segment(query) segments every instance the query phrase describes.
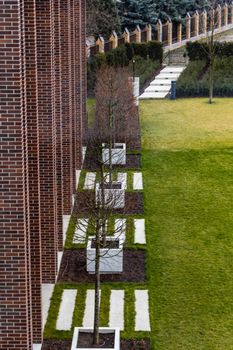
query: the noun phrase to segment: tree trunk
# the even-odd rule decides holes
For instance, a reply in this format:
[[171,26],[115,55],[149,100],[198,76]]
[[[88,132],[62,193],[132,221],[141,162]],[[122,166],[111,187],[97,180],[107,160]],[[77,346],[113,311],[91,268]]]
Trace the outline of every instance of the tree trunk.
[[209,73],[209,104],[212,104],[213,100],[213,91],[214,79],[213,75],[214,71],[213,66],[213,61],[210,62]]
[[96,238],[95,236],[96,242],[95,241],[96,246],[96,250],[95,269],[95,301],[94,320],[94,326],[93,341],[93,345],[99,345],[99,327],[100,307],[99,301],[100,289],[100,227],[99,222],[97,222],[96,233]]

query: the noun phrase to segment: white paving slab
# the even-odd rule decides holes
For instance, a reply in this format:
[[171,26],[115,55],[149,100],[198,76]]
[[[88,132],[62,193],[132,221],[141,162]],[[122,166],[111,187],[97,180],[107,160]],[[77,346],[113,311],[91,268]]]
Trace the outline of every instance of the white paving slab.
[[81,173],[81,170],[76,170],[76,190],[78,187]]
[[83,218],[79,219],[78,218],[75,231],[73,239],[73,243],[76,244],[84,244],[86,241],[86,236],[88,227],[89,219]]
[[136,314],[135,319],[135,331],[150,331],[150,327],[149,310],[149,303],[148,290],[135,290],[135,310]]
[[126,219],[116,219],[115,222],[115,237],[118,238],[124,242],[125,242],[126,236]]
[[42,284],[42,319],[43,329],[45,325],[47,320],[49,308],[50,306],[50,300],[52,296],[54,288],[54,284]]
[[41,350],[42,346],[42,344],[33,344],[33,350]]
[[166,97],[168,93],[166,92],[159,93],[157,92],[144,92],[140,97],[140,99],[162,99]]
[[66,235],[69,224],[69,223],[71,216],[72,215],[63,215],[63,243],[65,244],[66,239]]
[[95,186],[96,174],[97,173],[89,172],[87,173],[85,178],[84,189],[89,190],[93,190]]
[[[83,320],[83,327],[93,327],[94,317],[94,303],[95,291],[93,290],[87,290],[85,305],[85,308]],[[100,297],[101,295],[101,290],[100,292]],[[99,301],[100,303],[100,300]]]
[[135,229],[134,242],[136,244],[146,244],[145,226],[145,219],[134,219],[134,225]]
[[171,82],[171,79],[161,79],[158,77],[156,77],[150,84],[150,86],[157,85],[155,86],[162,85],[170,86]]
[[143,184],[142,173],[140,172],[136,172],[138,173],[133,173],[133,189],[136,190],[143,190]]
[[185,68],[186,67],[180,66],[169,66],[165,67],[162,71],[162,72],[177,73],[182,73]]
[[149,87],[145,89],[145,92],[167,92],[167,94],[170,90],[170,85],[150,85]]
[[62,300],[60,306],[59,312],[56,324],[56,329],[59,330],[70,330],[72,325],[73,313],[74,311],[76,298],[77,294],[77,290],[71,290],[65,289],[64,291],[63,289]]
[[61,261],[62,261],[63,251],[59,251],[57,254],[58,264],[58,273],[59,273]]
[[171,73],[161,72],[158,76],[158,78],[165,79],[177,79],[179,77],[180,73]]
[[123,185],[123,187],[126,191],[127,187],[127,173],[118,173],[117,176],[117,181],[122,183]]
[[124,297],[125,293],[124,290],[111,290],[110,301],[110,312],[109,323],[109,327],[118,327],[121,329],[119,330],[124,330]]

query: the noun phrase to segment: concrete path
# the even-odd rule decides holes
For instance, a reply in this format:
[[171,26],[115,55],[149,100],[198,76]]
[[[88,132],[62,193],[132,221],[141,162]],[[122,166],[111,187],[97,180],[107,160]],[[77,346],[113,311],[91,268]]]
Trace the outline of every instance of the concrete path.
[[134,242],[136,244],[146,244],[145,226],[145,220],[143,219],[134,219],[134,225],[135,229]]
[[150,84],[150,86],[149,87],[145,89],[144,93],[140,96],[140,99],[162,99],[166,97],[169,93],[171,89],[171,83],[172,81],[176,81],[185,68],[185,66],[174,66],[170,65],[172,66],[167,66],[163,69],[161,71]]
[[143,184],[142,173],[140,172],[136,172],[138,173],[133,173],[133,190],[143,190]]
[[110,301],[110,310],[109,323],[109,327],[118,327],[121,329],[119,330],[124,330],[124,297],[125,293],[124,290],[111,290]]
[[56,327],[57,330],[70,330],[72,325],[73,314],[75,307],[75,302],[77,294],[77,290],[69,290],[67,289],[63,291],[62,300],[60,306]]
[[[84,315],[83,320],[83,327],[93,327],[94,317],[94,305],[95,291],[93,290],[87,290],[86,298]],[[100,297],[101,295],[101,290],[100,292]]]
[[135,290],[135,309],[136,313],[135,322],[135,331],[150,331],[150,327],[149,310],[149,305],[148,290]]
[[54,288],[54,284],[44,284],[43,282],[42,287],[42,319],[43,329],[46,323],[50,306],[50,300],[52,296]]

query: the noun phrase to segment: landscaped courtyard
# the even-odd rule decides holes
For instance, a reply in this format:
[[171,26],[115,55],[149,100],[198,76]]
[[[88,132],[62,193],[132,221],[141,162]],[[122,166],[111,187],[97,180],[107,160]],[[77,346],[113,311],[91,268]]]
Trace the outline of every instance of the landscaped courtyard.
[[[140,101],[140,110],[142,141],[142,169],[120,169],[118,175],[124,179],[128,194],[135,195],[144,192],[144,212],[133,213],[129,212],[126,216],[126,249],[146,253],[146,276],[141,271],[137,281],[136,270],[130,283],[123,276],[121,280],[103,281],[101,285],[101,326],[118,325],[122,328],[122,339],[151,339],[151,349],[156,350],[190,349],[194,350],[233,349],[232,326],[233,302],[232,298],[233,284],[232,276],[233,266],[233,203],[232,199],[233,187],[232,175],[233,165],[233,101],[229,99],[216,99],[213,105],[207,104],[207,99],[183,99],[175,101]],[[45,333],[46,338],[71,339],[73,326],[92,326],[93,283],[88,279],[82,284],[78,276],[70,274],[64,268],[54,292]],[[78,189],[80,193],[93,190],[95,171],[82,171]],[[75,243],[74,230],[77,218],[70,225],[67,233],[66,248],[72,250],[84,247],[81,241]],[[142,225],[145,219],[146,239],[137,233],[139,221]],[[149,296],[150,321],[143,310],[147,310],[147,296]],[[68,306],[61,303],[63,293],[67,293]],[[143,177],[143,188],[140,181],[141,172]],[[113,226],[117,216],[108,225]],[[67,312],[70,306],[73,313]],[[139,175],[139,187],[136,180]]]

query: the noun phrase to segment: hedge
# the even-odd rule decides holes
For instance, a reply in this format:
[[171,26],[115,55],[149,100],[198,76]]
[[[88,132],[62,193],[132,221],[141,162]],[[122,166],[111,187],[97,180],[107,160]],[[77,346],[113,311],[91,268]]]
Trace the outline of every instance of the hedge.
[[[186,46],[187,51],[189,58],[191,61],[204,60],[208,61],[209,59],[208,55],[209,49],[209,47],[207,43],[193,42],[188,42]],[[233,43],[231,42],[222,43],[220,42],[215,42],[215,52],[217,57],[233,57]]]
[[[177,82],[177,97],[207,97],[209,93],[209,87],[208,82],[209,76],[208,65],[204,59],[200,61],[191,61],[185,71],[181,75]],[[224,57],[222,58],[216,58],[214,65],[214,96],[225,97],[233,97],[233,86],[232,82],[233,78],[233,58],[229,57]]]
[[[87,65],[87,87],[89,92],[92,92],[94,88],[96,77],[96,73],[103,64],[107,64],[114,67],[127,67],[134,56],[140,57],[145,60],[149,60],[158,62],[162,63],[163,59],[163,48],[161,43],[153,41],[146,43],[127,43],[116,48],[106,53],[98,54],[89,58]],[[157,62],[155,66],[157,67]],[[150,63],[150,68],[152,65]]]

